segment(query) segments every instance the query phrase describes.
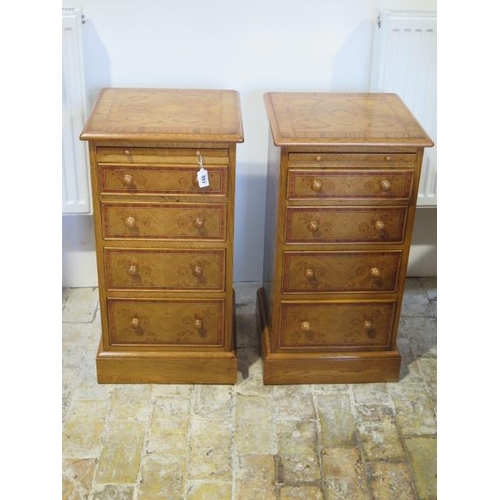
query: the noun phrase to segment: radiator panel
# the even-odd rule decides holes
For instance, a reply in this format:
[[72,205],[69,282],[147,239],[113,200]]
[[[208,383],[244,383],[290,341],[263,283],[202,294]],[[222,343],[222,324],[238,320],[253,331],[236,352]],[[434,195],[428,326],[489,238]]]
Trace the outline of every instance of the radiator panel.
[[62,12],[62,211],[63,215],[82,214],[92,214],[88,153],[86,144],[78,139],[86,119],[87,109],[83,62],[82,25],[82,13],[79,8],[63,7]]
[[426,148],[422,166],[422,174],[419,187],[418,206],[437,206],[437,15],[435,11],[420,11],[382,10],[377,18],[374,35],[370,88],[371,92],[394,92],[400,96],[435,143],[434,148]]

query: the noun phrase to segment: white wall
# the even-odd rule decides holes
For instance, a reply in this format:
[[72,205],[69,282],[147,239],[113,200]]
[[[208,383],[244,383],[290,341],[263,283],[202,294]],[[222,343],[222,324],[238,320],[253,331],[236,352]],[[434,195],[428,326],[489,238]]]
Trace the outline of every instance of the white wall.
[[[234,277],[236,281],[260,281],[262,274],[268,127],[262,96],[267,91],[368,91],[372,32],[375,17],[379,8],[437,9],[437,0],[359,0],[348,2],[341,0],[145,0],[139,2],[132,0],[63,0],[62,6],[81,6],[85,14],[84,37],[86,60],[87,91],[91,105],[101,87],[225,88],[238,90],[241,97],[245,142],[237,146],[237,160]],[[96,283],[92,228],[89,216],[71,216],[63,219],[63,286],[90,286]],[[423,228],[415,228],[415,234],[423,234],[424,246],[434,249],[436,239],[430,210],[424,218]],[[417,260],[428,251],[414,253]],[[436,274],[431,268],[425,274]]]

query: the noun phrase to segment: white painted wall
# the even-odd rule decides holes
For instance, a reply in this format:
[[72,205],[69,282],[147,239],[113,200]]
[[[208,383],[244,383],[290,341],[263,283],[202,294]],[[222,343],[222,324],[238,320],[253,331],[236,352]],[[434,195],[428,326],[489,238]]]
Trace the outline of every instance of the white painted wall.
[[[268,127],[262,96],[267,91],[368,91],[369,83],[372,30],[378,8],[437,9],[437,0],[359,0],[348,2],[341,0],[167,0],[79,0],[77,4],[72,0],[63,0],[62,5],[82,7],[86,20],[84,27],[85,65],[89,103],[93,103],[100,89],[108,87],[221,88],[238,90],[241,97],[245,142],[237,146],[237,160],[234,277],[236,281],[260,281],[262,276]],[[97,284],[91,216],[70,216],[63,218],[63,286],[91,286]],[[415,231],[423,245],[417,253],[412,250],[412,262],[425,261],[420,275],[435,275],[435,209],[428,209]]]

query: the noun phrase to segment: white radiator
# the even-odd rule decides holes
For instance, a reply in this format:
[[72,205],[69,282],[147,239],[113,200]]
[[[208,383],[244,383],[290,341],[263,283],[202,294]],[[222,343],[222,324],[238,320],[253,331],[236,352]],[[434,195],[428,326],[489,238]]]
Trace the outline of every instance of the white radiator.
[[83,58],[82,32],[83,16],[80,8],[62,7],[62,14],[62,209],[63,215],[76,214],[91,214],[92,210],[88,155],[86,144],[78,139],[86,119],[87,111],[87,102],[85,90]]
[[437,206],[437,13],[433,11],[422,11],[382,10],[377,18],[374,34],[370,88],[371,92],[394,92],[400,96],[435,143],[434,148],[426,148],[422,168],[422,172],[419,189],[418,206]]

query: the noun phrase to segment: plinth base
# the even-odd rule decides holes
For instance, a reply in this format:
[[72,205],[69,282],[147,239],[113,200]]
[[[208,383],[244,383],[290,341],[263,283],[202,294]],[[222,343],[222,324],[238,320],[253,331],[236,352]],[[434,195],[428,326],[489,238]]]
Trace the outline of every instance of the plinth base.
[[237,379],[237,358],[234,352],[205,353],[199,352],[180,353],[136,352],[117,352],[103,351],[101,342],[96,358],[97,378],[99,384],[136,384],[143,383],[166,384],[235,384]]

